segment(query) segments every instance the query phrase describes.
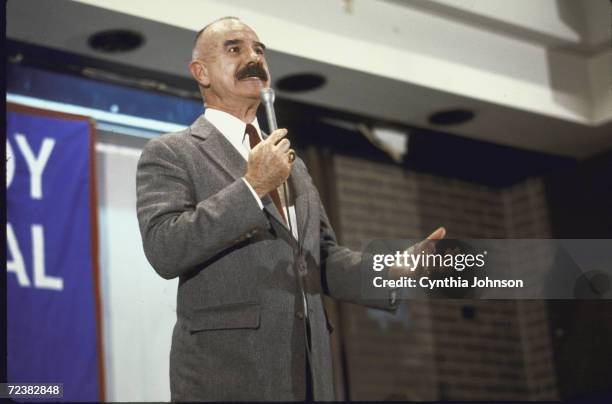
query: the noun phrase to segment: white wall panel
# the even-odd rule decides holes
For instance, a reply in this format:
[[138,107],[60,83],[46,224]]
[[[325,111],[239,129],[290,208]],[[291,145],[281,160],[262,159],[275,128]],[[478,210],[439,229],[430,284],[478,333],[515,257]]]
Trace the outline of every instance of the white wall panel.
[[106,400],[111,401],[169,401],[169,357],[172,329],[176,316],[176,296],[177,280],[165,280],[156,274],[145,258],[136,215],[136,168],[142,145],[147,141],[127,136],[110,135],[98,132],[97,154],[97,176],[100,243],[100,260],[101,292],[103,312],[103,340],[105,355],[106,381]]

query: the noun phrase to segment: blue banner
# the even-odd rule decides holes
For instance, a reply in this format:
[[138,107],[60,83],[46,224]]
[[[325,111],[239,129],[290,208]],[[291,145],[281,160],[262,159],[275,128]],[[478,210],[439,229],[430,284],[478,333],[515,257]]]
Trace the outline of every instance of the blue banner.
[[93,132],[90,121],[82,117],[66,116],[9,105],[7,116],[7,305],[7,359],[8,381],[12,383],[63,383],[63,401],[99,401],[103,396],[102,369],[100,339],[95,208]]

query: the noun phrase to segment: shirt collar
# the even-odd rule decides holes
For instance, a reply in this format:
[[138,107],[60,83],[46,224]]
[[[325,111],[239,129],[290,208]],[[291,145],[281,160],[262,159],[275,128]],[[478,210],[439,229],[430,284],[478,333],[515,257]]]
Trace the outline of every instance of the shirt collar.
[[[204,114],[205,118],[211,123],[235,146],[244,144],[246,124],[244,122],[232,115],[223,111],[212,108],[206,108]],[[250,124],[254,126],[261,137],[261,133],[256,116]]]

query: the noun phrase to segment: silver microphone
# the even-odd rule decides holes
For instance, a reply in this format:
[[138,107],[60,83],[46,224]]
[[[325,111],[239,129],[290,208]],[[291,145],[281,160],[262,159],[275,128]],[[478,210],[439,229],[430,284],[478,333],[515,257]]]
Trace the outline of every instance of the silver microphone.
[[[262,88],[260,92],[260,98],[265,108],[270,134],[278,128],[273,104],[275,99],[275,94],[273,88]],[[285,202],[285,213],[291,235],[293,235],[293,226],[289,211],[289,202],[287,181],[282,183]],[[290,148],[290,158],[295,159],[295,152]]]
[[265,109],[269,127],[269,131],[272,132],[278,129],[274,108],[273,104],[275,99],[275,94],[273,88],[263,88],[260,92],[260,97]]

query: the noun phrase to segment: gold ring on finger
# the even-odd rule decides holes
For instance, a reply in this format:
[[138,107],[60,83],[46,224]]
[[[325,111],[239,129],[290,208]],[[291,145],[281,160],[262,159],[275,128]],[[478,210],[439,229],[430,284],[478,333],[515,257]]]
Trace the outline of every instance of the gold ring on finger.
[[290,163],[292,163],[296,158],[296,154],[294,150],[292,149],[291,148],[288,152],[288,158]]

